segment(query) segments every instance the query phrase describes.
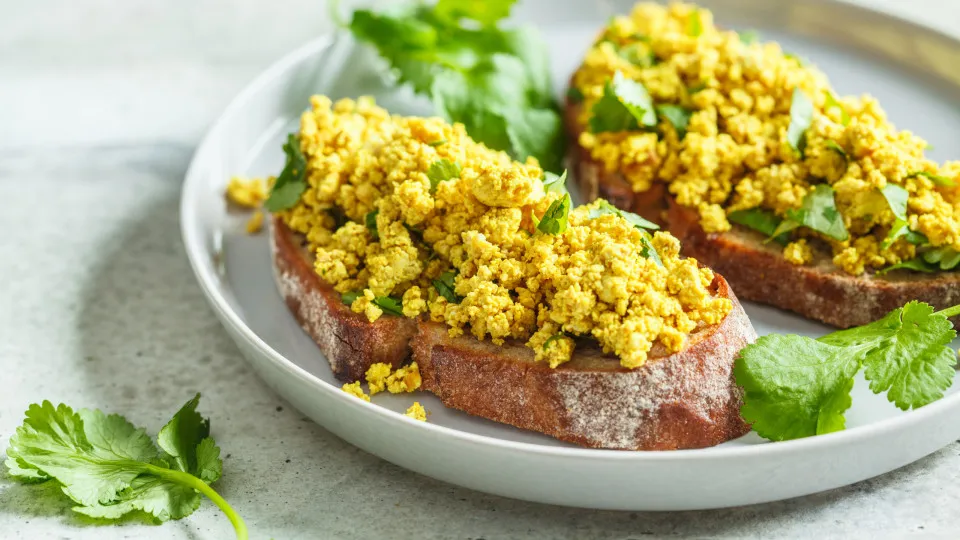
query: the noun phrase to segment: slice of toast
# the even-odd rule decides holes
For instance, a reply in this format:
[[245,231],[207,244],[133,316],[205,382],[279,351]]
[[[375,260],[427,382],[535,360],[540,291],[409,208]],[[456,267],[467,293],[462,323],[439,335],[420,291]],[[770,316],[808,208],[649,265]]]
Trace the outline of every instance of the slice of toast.
[[646,365],[634,370],[622,368],[617,357],[603,354],[591,339],[579,342],[573,360],[554,369],[533,360],[534,352],[518,341],[499,346],[467,336],[450,338],[443,324],[386,315],[372,323],[343,304],[339,295],[313,271],[312,256],[304,247],[304,239],[273,217],[270,236],[277,285],[291,312],[327,357],[337,378],[346,382],[362,379],[369,366],[379,361],[398,367],[411,352],[419,365],[424,389],[437,395],[444,404],[478,416],[551,435],[560,439],[591,447],[641,450],[695,448],[714,445],[745,434],[750,428],[740,417],[741,392],[733,380],[732,367],[740,349],[757,337],[747,317],[723,277],[716,276],[711,288],[715,295],[729,297],[734,307],[720,324],[697,328],[682,351],[671,355],[654,348]]
[[409,341],[416,332],[416,321],[405,317],[383,317],[372,323],[362,314],[355,313],[342,301],[341,296],[328,284],[322,281],[314,270],[313,255],[306,248],[306,240],[302,235],[292,232],[278,217],[272,216],[269,234],[276,282],[281,295],[301,326],[319,346],[328,360],[335,376],[345,382],[362,380],[368,368],[375,363],[382,362],[398,368],[410,355]]
[[901,270],[878,276],[871,274],[852,276],[835,267],[828,253],[821,250],[811,265],[795,265],[784,259],[780,244],[764,244],[765,236],[739,225],[734,225],[731,231],[719,234],[705,232],[700,226],[697,212],[674,202],[661,182],[655,183],[652,190],[634,194],[630,185],[618,172],[609,173],[578,143],[580,106],[568,102],[565,114],[572,147],[570,154],[573,158],[579,192],[586,202],[597,196],[606,197],[614,204],[663,225],[680,240],[683,254],[696,259],[724,276],[741,299],[772,305],[839,328],[858,326],[875,321],[911,300],[921,300],[940,310],[960,303],[960,273],[924,274]]

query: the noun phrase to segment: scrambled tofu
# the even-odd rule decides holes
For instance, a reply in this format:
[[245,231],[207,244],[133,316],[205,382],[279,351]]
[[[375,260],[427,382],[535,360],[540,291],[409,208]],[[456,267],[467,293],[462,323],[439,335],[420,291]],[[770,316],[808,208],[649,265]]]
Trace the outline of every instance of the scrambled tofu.
[[415,402],[406,410],[405,415],[414,419],[425,422],[427,417],[426,411],[422,405],[418,402]]
[[[588,52],[572,83],[583,97],[580,121],[586,127],[594,104],[603,96],[605,85],[619,72],[628,79],[642,83],[656,105],[678,105],[692,112],[683,138],[666,118],[659,119],[658,131],[583,132],[579,141],[608,172],[620,171],[638,193],[662,181],[680,204],[698,209],[704,230],[721,233],[732,228],[727,216],[733,211],[760,208],[784,218],[788,210],[798,208],[815,184],[828,183],[834,188],[836,205],[850,234],[848,240],[838,241],[808,229],[793,234],[808,236],[833,254],[835,265],[854,275],[914,258],[916,246],[902,236],[886,248],[881,245],[896,219],[878,190],[892,182],[909,192],[907,220],[910,230],[924,234],[930,247],[948,246],[960,251],[960,190],[944,184],[960,184],[960,161],[939,166],[923,156],[928,143],[908,131],[896,131],[875,99],[869,96],[835,98],[825,75],[775,44],[742,39],[738,32],[718,30],[709,11],[682,2],[665,6],[642,2],[627,16],[616,16]],[[813,119],[805,134],[805,147],[800,153],[789,144],[788,131],[793,90],[800,89],[813,103]],[[785,255],[797,265],[811,262],[807,243],[791,243]]]
[[359,381],[354,381],[356,382],[344,384],[341,389],[345,392],[356,397],[368,402],[370,401],[370,398],[362,389]]
[[407,366],[403,366],[394,371],[390,365],[383,363],[375,363],[366,371],[365,378],[369,387],[370,395],[374,395],[385,390],[394,393],[413,392],[421,386],[422,380],[417,362],[413,362]]
[[[687,335],[699,326],[719,323],[731,309],[731,301],[711,295],[714,274],[690,259],[679,259],[679,242],[667,233],[648,234],[613,212],[590,218],[599,203],[570,210],[567,229],[559,235],[540,232],[534,224],[561,195],[543,189],[544,172],[533,158],[522,164],[469,138],[461,124],[449,125],[440,119],[392,116],[368,98],[333,102],[324,96],[314,96],[311,109],[302,115],[298,142],[307,162],[307,188],[296,205],[277,214],[291,229],[305,235],[318,275],[340,293],[354,293],[351,309],[373,321],[383,316],[424,316],[447,325],[451,337],[466,333],[501,345],[506,339],[524,340],[539,360],[556,367],[569,360],[576,350],[573,336],[591,337],[629,368],[641,367],[656,344],[673,353],[683,348]],[[366,375],[372,391],[412,391],[420,386],[420,375],[415,363],[389,374],[380,366]],[[649,256],[650,248],[657,250],[659,261]]]
[[245,225],[246,233],[255,234],[262,230],[264,222],[264,215],[261,208],[268,195],[266,182],[260,178],[249,179],[238,177],[233,177],[228,184],[225,194],[228,201],[241,207],[255,210]]

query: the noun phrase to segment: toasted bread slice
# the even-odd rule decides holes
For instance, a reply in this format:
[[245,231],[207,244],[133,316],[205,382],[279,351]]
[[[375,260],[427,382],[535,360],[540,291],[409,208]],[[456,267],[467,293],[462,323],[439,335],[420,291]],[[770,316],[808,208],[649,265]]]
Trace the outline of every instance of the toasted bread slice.
[[719,325],[703,326],[690,335],[683,351],[672,354],[655,347],[645,365],[632,370],[621,367],[618,358],[603,353],[591,339],[578,342],[574,359],[555,368],[534,360],[534,352],[519,342],[499,346],[467,336],[450,338],[444,325],[422,321],[412,347],[422,375],[424,388],[438,396],[445,405],[476,415],[588,447],[639,450],[660,450],[708,447],[745,434],[750,429],[740,417],[741,394],[732,377],[732,366],[740,350],[756,337],[753,327],[723,278],[717,275],[712,286],[716,295],[729,297],[735,306]]
[[680,240],[683,254],[695,258],[724,276],[741,299],[772,305],[839,328],[858,326],[880,319],[890,311],[912,300],[921,300],[940,310],[960,303],[960,273],[921,274],[900,269],[878,277],[870,273],[855,277],[835,267],[827,251],[820,251],[811,265],[795,265],[784,259],[780,244],[764,244],[765,236],[735,224],[730,232],[709,235],[700,226],[697,211],[675,203],[667,193],[663,183],[657,183],[647,192],[633,193],[630,185],[619,172],[607,173],[578,142],[580,106],[568,102],[565,114],[572,147],[570,154],[574,158],[579,191],[585,202],[597,196],[608,198],[611,203],[663,225]]
[[327,358],[335,376],[345,382],[362,380],[367,370],[372,364],[380,362],[399,367],[410,355],[409,343],[416,331],[416,321],[405,317],[383,317],[372,323],[362,314],[355,313],[342,301],[341,296],[328,284],[322,281],[314,270],[313,255],[305,248],[306,242],[303,236],[292,231],[275,215],[270,222],[270,242],[274,265],[274,275],[280,293],[300,325],[316,342]]
[[546,434],[585,446],[619,449],[673,449],[711,446],[742,435],[750,429],[739,416],[742,395],[731,374],[738,351],[756,337],[749,320],[725,281],[717,275],[712,287],[714,294],[731,298],[734,308],[720,324],[696,329],[683,351],[671,355],[655,348],[645,366],[632,370],[620,367],[617,357],[603,354],[590,339],[579,342],[574,359],[554,369],[533,360],[533,351],[517,341],[500,346],[468,336],[450,338],[445,325],[400,317],[385,316],[372,323],[343,304],[339,294],[317,276],[302,236],[293,232],[277,218],[272,218],[270,236],[277,284],[282,296],[304,330],[314,339],[329,361],[336,377],[346,382],[362,379],[369,366],[380,361],[398,367],[409,355],[412,348],[423,379],[423,389],[438,395],[444,404],[478,416]]

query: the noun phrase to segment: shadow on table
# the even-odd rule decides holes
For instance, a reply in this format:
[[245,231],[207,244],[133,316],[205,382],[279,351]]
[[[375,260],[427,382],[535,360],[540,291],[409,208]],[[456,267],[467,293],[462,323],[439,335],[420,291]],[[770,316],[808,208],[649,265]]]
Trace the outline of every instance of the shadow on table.
[[[170,184],[149,204],[132,213],[107,247],[83,295],[79,331],[85,356],[82,361],[88,384],[97,389],[102,409],[124,413],[153,434],[193,392],[203,391],[202,412],[212,418],[213,432],[225,456],[224,478],[215,486],[243,514],[258,537],[312,538],[318,530],[334,536],[355,537],[363,531],[393,531],[393,536],[522,536],[535,532],[548,538],[684,534],[698,536],[764,534],[765,528],[799,516],[815,518],[819,509],[854,494],[882,490],[946,459],[943,452],[887,475],[846,488],[784,502],[713,511],[669,513],[636,513],[582,510],[515,501],[445,484],[401,469],[354,448],[292,410],[253,375],[207,305],[190,270],[181,244],[178,222],[179,171],[168,171]],[[65,513],[64,505],[47,506],[39,500],[23,503],[32,487],[6,489],[0,495],[0,507],[44,515]]]

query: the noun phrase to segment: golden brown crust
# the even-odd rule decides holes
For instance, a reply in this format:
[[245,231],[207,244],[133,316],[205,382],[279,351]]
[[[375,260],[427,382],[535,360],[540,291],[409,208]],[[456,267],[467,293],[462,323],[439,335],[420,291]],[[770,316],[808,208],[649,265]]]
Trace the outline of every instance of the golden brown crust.
[[405,317],[383,316],[371,324],[363,314],[355,313],[341,301],[340,294],[320,279],[313,268],[311,255],[303,248],[303,237],[290,230],[281,220],[274,216],[271,220],[270,236],[274,265],[274,273],[279,291],[300,325],[314,340],[327,358],[335,376],[346,383],[361,379],[373,363],[383,362],[398,368],[409,355],[409,342],[416,331],[416,321]]
[[566,109],[567,130],[574,146],[571,152],[578,175],[576,179],[586,203],[598,196],[612,195],[611,203],[667,225],[670,232],[680,240],[683,254],[695,258],[724,276],[741,299],[772,305],[841,328],[863,325],[878,319],[911,300],[924,301],[940,309],[960,303],[960,273],[922,274],[897,270],[880,278],[872,275],[852,276],[839,270],[822,253],[814,265],[797,266],[784,259],[779,245],[764,245],[761,235],[740,226],[724,234],[707,234],[700,226],[697,211],[676,204],[667,194],[663,183],[655,183],[656,189],[630,196],[621,192],[632,189],[620,173],[604,173],[602,168],[577,141],[579,106],[568,102]]
[[559,439],[590,447],[632,450],[660,450],[708,447],[745,434],[750,429],[739,416],[741,394],[733,379],[732,368],[740,349],[757,337],[747,316],[724,280],[717,275],[714,284],[717,295],[730,297],[734,310],[718,325],[702,328],[690,336],[689,345],[680,352],[668,355],[654,350],[645,366],[632,370],[621,367],[617,358],[603,353],[588,341],[579,343],[574,359],[556,368],[533,360],[534,352],[519,342],[498,346],[466,336],[449,339],[445,326],[421,321],[412,352],[419,365],[425,389],[437,395],[445,405],[503,423],[548,434]]

